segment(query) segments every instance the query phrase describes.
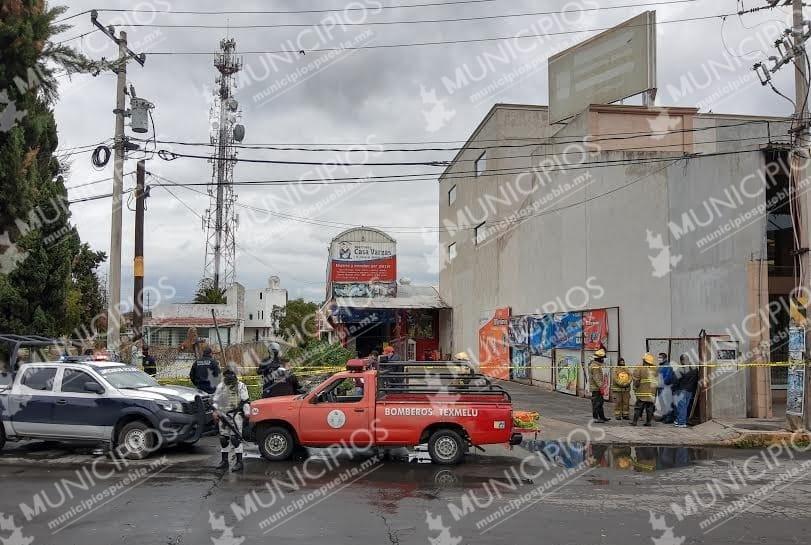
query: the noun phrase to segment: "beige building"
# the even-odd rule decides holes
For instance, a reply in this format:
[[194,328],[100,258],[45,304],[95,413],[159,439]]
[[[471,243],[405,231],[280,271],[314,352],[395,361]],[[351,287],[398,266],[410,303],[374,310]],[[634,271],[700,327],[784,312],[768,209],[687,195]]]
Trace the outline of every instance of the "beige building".
[[[702,114],[691,108],[652,108],[616,105],[592,106],[567,121],[550,125],[546,106],[498,104],[490,110],[438,181],[441,258],[440,297],[452,307],[452,322],[441,328],[440,350],[444,353],[463,351],[480,356],[479,329],[481,316],[495,309],[510,307],[513,316],[533,316],[599,308],[618,308],[618,322],[612,326],[612,342],[618,355],[635,362],[645,350],[659,351],[663,339],[690,339],[707,360],[714,358],[705,334],[723,335],[722,340],[737,342],[741,361],[787,359],[787,343],[780,340],[789,325],[787,296],[793,285],[792,227],[787,204],[787,154],[789,121],[781,118]],[[705,400],[712,417],[766,416],[771,408],[771,387],[778,401],[785,386],[785,371],[742,368],[711,376],[715,398]],[[530,375],[530,380],[554,387],[554,377]],[[683,349],[668,340],[674,361]]]

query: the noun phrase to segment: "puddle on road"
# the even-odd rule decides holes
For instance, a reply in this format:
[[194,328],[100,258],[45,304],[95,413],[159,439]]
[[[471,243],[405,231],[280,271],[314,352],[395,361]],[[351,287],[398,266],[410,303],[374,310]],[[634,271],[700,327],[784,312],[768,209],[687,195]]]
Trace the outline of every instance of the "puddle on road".
[[574,468],[587,461],[593,467],[603,467],[621,471],[642,472],[647,473],[681,468],[693,465],[697,462],[715,459],[720,457],[719,453],[713,449],[678,447],[644,446],[639,447],[596,445],[583,443],[536,440],[530,440],[521,444],[517,449],[539,454],[560,467]]

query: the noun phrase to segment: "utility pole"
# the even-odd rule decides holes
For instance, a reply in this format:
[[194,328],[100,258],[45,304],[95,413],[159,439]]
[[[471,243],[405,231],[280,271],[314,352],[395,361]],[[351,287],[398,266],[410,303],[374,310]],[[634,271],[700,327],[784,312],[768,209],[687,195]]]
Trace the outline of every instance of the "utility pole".
[[109,283],[108,302],[107,349],[117,352],[120,346],[120,338],[121,266],[122,232],[123,214],[122,210],[123,174],[126,146],[126,140],[124,132],[126,109],[126,67],[129,59],[133,58],[143,66],[145,61],[145,55],[137,55],[127,47],[127,33],[119,30],[119,36],[115,38],[114,27],[104,27],[98,20],[98,12],[94,9],[91,13],[91,22],[119,46],[118,57],[111,69],[117,76],[115,117],[113,181],[111,218],[111,236],[108,279]]
[[[806,165],[809,158],[808,149],[808,82],[807,55],[805,47],[806,34],[802,0],[792,0],[792,42],[794,46],[795,84],[795,116],[797,124],[792,152],[793,188],[798,203],[799,229],[799,242],[798,257],[801,262],[798,295],[805,315],[807,315],[807,294],[811,293],[810,273],[811,261],[809,251],[809,242],[811,238],[809,231],[809,211],[811,211],[811,194],[804,188],[807,176]],[[787,423],[792,430],[811,429],[811,385],[808,362],[809,331],[807,321],[805,325],[806,348],[803,354],[802,363],[803,373],[802,377],[805,382],[803,408],[802,417],[787,415]]]
[[143,258],[144,248],[144,230],[145,192],[145,161],[141,160],[137,162],[136,177],[135,204],[136,202],[134,246],[134,291],[134,306],[133,342],[141,338],[143,334],[143,298],[144,276],[144,262]]

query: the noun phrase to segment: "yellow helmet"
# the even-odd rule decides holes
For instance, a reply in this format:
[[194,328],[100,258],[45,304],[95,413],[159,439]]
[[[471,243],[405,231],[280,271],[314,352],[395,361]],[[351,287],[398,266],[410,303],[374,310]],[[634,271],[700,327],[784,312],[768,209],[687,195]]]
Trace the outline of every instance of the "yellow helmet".
[[454,360],[461,361],[469,361],[470,359],[469,355],[465,352],[460,352],[454,355]]
[[653,365],[656,361],[654,356],[650,353],[649,352],[644,354],[642,360],[646,363],[650,365]]
[[598,358],[601,358],[606,356],[606,352],[602,347],[594,352],[594,356]]

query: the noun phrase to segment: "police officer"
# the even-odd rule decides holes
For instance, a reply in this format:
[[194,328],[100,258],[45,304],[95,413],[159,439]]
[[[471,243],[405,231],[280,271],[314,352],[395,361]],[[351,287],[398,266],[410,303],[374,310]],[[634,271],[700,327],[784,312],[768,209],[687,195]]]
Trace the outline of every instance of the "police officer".
[[157,372],[156,364],[156,360],[154,356],[150,355],[148,346],[144,345],[142,349],[142,364],[144,372],[153,376],[155,376]]
[[292,372],[285,368],[279,356],[279,344],[274,342],[270,346],[270,356],[259,365],[258,373],[263,377],[263,381],[262,398],[290,395],[294,395],[300,391],[300,386],[296,377]]
[[594,357],[589,366],[589,385],[591,393],[592,411],[593,421],[596,423],[604,423],[611,420],[605,416],[604,409],[604,398],[602,394],[602,389],[604,380],[603,369],[603,365],[606,353],[604,349],[600,348],[594,352]]
[[223,380],[217,387],[213,397],[214,415],[215,420],[218,424],[221,449],[221,462],[215,469],[224,470],[229,467],[229,456],[231,449],[235,453],[236,462],[232,469],[234,472],[243,470],[243,461],[242,428],[244,420],[250,414],[249,401],[249,395],[246,385],[239,380],[234,369],[230,366],[223,372]]
[[205,347],[202,357],[194,362],[191,368],[189,376],[192,383],[195,387],[207,393],[211,394],[215,392],[216,387],[220,374],[220,369],[219,362],[213,358],[211,348]]
[[645,426],[651,426],[653,418],[658,381],[658,372],[655,366],[655,357],[650,353],[646,353],[643,357],[642,365],[634,370],[632,374],[634,387],[637,400],[634,409],[634,415],[631,425],[636,426],[644,410],[646,414],[646,419]]

